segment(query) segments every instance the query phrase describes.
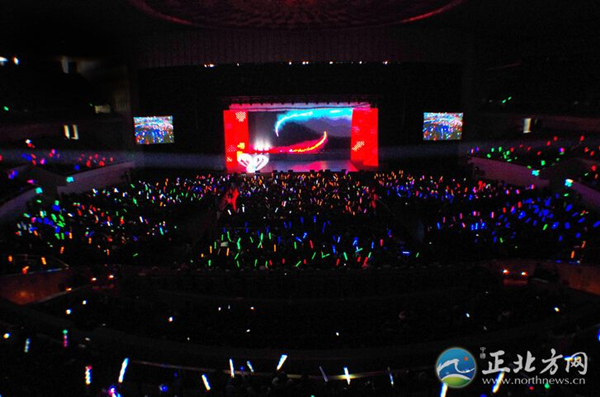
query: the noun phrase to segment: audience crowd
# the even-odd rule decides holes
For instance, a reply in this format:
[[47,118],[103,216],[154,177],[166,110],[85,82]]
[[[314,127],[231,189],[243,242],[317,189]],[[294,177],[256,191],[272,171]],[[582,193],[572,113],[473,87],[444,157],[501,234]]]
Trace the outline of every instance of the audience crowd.
[[598,215],[579,206],[573,193],[552,193],[471,179],[427,175],[415,176],[400,172],[347,174],[328,172],[257,175],[204,174],[191,178],[169,178],[159,181],[137,181],[125,186],[104,189],[52,199],[37,197],[15,225],[14,231],[5,242],[9,254],[31,253],[56,257],[71,265],[97,263],[140,264],[154,266],[176,266],[182,270],[223,269],[376,268],[395,267],[437,262],[452,263],[515,257],[585,262],[600,233],[600,219]]

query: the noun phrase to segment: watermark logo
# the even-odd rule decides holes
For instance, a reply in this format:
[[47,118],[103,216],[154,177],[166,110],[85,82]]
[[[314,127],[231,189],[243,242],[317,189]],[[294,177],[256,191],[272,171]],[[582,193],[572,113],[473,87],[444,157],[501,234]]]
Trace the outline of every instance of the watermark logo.
[[536,359],[530,351],[527,351],[525,357],[520,354],[516,355],[516,360],[507,362],[503,357],[506,351],[501,350],[490,353],[491,361],[489,361],[487,369],[482,370],[482,375],[494,374],[502,372],[509,373],[511,372],[516,374],[522,371],[528,373],[532,373],[539,369],[539,374],[547,374],[556,375],[560,367],[568,374],[572,374],[576,371],[580,375],[586,375],[588,368],[588,355],[584,352],[578,352],[569,356],[565,356],[557,353],[553,347],[550,351],[550,357],[546,359],[541,359],[541,366],[536,368]]
[[[532,390],[539,385],[543,385],[547,390],[555,385],[559,386],[586,385],[586,380],[583,376],[588,373],[588,355],[582,351],[569,355],[559,354],[554,348],[550,348],[549,354],[537,359],[530,350],[522,354],[506,354],[505,350],[492,351],[488,352],[486,347],[481,347],[478,355],[481,365],[481,384],[492,386],[492,393],[496,394],[502,385],[525,386]],[[478,368],[475,358],[469,351],[458,347],[454,347],[444,351],[439,357],[436,364],[437,375],[443,386],[441,395],[445,396],[446,391],[450,388],[463,388],[472,383],[476,375]]]
[[443,352],[439,357],[436,364],[436,370],[439,380],[450,388],[462,388],[470,384],[473,380],[475,376],[477,367],[474,357],[470,352],[462,348],[454,347]]

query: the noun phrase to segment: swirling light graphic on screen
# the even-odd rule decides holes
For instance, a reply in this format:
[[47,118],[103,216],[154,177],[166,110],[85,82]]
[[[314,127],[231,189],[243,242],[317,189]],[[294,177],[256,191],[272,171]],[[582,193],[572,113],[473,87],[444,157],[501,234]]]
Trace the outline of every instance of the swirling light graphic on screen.
[[294,153],[303,153],[315,151],[322,147],[326,142],[327,140],[327,133],[328,132],[324,131],[324,134],[321,140],[318,141],[318,142],[311,146],[302,148],[289,149],[289,152]]
[[338,108],[334,109],[316,109],[304,112],[290,111],[279,116],[275,126],[275,133],[278,138],[281,130],[287,122],[294,121],[304,122],[311,119],[326,118],[335,120],[336,119],[341,119],[345,118],[351,121],[353,109],[351,108]]

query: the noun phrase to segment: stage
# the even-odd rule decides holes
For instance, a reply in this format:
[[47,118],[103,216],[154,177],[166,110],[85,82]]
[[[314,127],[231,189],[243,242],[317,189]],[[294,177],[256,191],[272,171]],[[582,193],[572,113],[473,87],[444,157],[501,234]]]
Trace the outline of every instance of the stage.
[[229,109],[223,112],[225,143],[225,161],[228,172],[263,172],[284,171],[305,172],[324,170],[338,171],[345,170],[349,172],[378,169],[378,110],[367,103],[320,103],[300,104],[290,103],[288,104],[232,104]]
[[304,162],[292,161],[277,161],[269,162],[265,167],[260,170],[261,173],[267,173],[275,171],[285,172],[289,171],[298,172],[305,172],[327,170],[338,172],[344,170],[348,172],[357,172],[358,168],[349,160],[324,160],[320,161],[308,161]]

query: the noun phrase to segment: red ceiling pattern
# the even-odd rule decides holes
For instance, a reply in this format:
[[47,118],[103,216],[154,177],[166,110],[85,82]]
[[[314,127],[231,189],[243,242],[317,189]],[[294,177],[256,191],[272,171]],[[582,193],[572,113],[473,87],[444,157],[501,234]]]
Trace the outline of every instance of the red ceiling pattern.
[[213,28],[287,30],[320,29],[331,29],[378,26],[396,24],[421,19],[448,11],[466,0],[129,0],[142,10],[157,17],[177,23]]

